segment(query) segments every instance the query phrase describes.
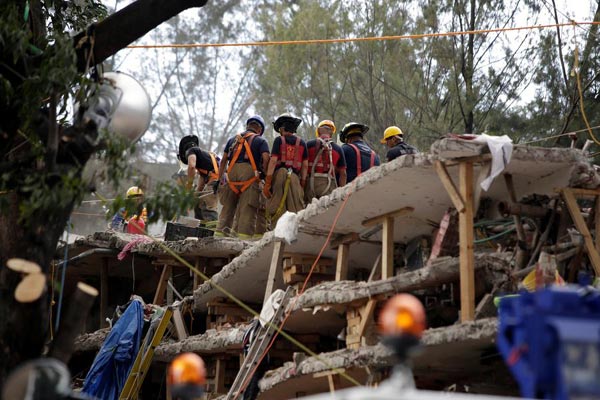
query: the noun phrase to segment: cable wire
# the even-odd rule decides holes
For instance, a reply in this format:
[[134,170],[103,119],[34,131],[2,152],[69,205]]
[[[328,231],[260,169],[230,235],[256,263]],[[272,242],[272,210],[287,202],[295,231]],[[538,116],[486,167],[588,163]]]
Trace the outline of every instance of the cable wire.
[[443,37],[449,37],[467,35],[495,33],[502,32],[509,32],[540,29],[546,29],[559,27],[585,25],[600,25],[600,21],[571,21],[565,23],[543,24],[518,27],[502,28],[494,28],[477,30],[457,31],[404,35],[399,35],[368,37],[325,39],[308,39],[302,40],[280,41],[247,42],[243,43],[200,43],[176,44],[129,45],[127,48],[132,49],[151,49],[174,48],[201,48],[224,47],[257,47],[287,45],[326,44],[381,41],[393,40],[416,39]]

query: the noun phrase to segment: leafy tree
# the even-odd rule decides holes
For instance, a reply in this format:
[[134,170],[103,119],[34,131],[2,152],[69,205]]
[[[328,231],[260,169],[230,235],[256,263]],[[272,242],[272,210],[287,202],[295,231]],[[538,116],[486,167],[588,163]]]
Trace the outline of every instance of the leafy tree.
[[[20,278],[5,267],[7,259],[18,257],[38,262],[44,272],[48,272],[58,239],[74,206],[90,188],[90,182],[83,180],[81,173],[90,156],[100,150],[102,157],[115,167],[128,147],[106,133],[107,118],[101,115],[86,113],[86,99],[95,83],[87,71],[161,23],[185,9],[204,5],[207,0],[138,1],[96,24],[91,22],[104,18],[106,9],[96,0],[84,2],[30,0],[26,2],[12,0],[0,3],[0,161],[0,352],[0,382],[11,368],[25,360],[40,356],[48,329],[49,298],[45,295],[33,303],[24,304],[14,301],[14,290]],[[82,106],[71,121],[68,113],[71,100],[76,98]],[[69,31],[81,32],[73,37],[68,36]],[[113,178],[118,179],[117,169],[113,168]]]

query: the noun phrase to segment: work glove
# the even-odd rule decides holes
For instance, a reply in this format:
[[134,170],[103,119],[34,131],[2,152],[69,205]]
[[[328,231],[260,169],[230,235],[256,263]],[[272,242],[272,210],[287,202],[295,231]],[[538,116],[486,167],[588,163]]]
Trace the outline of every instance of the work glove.
[[219,180],[214,180],[216,181],[212,182],[212,189],[214,194],[216,195],[218,191],[219,185]]
[[263,191],[264,196],[269,199],[270,198],[272,197],[271,191],[272,179],[273,178],[271,174],[270,176],[266,176]]

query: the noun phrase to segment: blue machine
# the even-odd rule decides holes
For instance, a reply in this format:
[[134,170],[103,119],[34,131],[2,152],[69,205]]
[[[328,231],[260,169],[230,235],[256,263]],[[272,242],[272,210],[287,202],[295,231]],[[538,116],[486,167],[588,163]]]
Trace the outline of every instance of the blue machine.
[[503,298],[499,306],[499,324],[497,345],[513,375],[519,384],[522,396],[530,398],[557,399],[600,399],[600,291],[590,288],[575,286],[556,286],[534,292],[522,292],[520,296]]

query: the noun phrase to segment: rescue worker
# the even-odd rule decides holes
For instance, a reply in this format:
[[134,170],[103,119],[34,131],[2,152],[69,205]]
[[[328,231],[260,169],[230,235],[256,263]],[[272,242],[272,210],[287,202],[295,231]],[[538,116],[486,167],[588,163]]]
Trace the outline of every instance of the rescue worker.
[[340,133],[340,138],[343,143],[342,148],[345,157],[347,169],[347,183],[351,182],[357,177],[367,170],[374,166],[380,165],[380,160],[378,155],[363,140],[364,136],[369,129],[367,125],[354,122],[350,122],[344,126]]
[[403,139],[403,133],[401,129],[396,126],[391,126],[386,128],[381,143],[386,145],[388,149],[386,156],[387,162],[391,161],[400,156],[410,154],[415,154],[419,152],[417,148],[406,143]]
[[[198,176],[197,191],[199,196],[199,200],[194,209],[195,218],[200,220],[211,221],[217,220],[218,216],[217,211],[217,198],[214,192],[213,187],[214,182],[218,182],[219,176],[219,169],[218,165],[220,160],[214,153],[204,150],[199,147],[199,138],[195,135],[189,135],[184,137],[180,140],[179,147],[178,157],[181,162],[187,166],[187,178],[185,182],[187,188],[192,189],[197,174]],[[208,184],[209,190],[205,190]]]
[[273,122],[274,130],[281,135],[274,140],[267,170],[263,192],[267,200],[267,217],[270,221],[270,227],[274,228],[278,219],[285,211],[296,212],[304,208],[304,188],[306,184],[308,165],[308,151],[305,141],[295,134],[302,120],[289,114],[282,114]]
[[175,358],[169,366],[167,374],[167,383],[171,396],[171,400],[199,400],[203,394],[206,383],[206,367],[201,357],[194,353],[183,353]]
[[143,191],[137,186],[131,186],[126,193],[126,202],[133,203],[133,207],[137,212],[131,217],[127,219],[127,207],[122,208],[113,216],[110,227],[114,230],[134,234],[145,234],[148,215],[146,207],[143,205],[144,197]]
[[347,180],[346,171],[346,161],[342,150],[340,146],[331,140],[336,131],[335,124],[330,120],[324,120],[319,123],[315,134],[316,138],[307,142],[308,156],[308,183],[305,189],[305,201],[307,204],[314,198],[318,198],[327,195],[339,186],[344,186]]
[[267,141],[262,137],[265,128],[264,121],[260,116],[256,115],[249,118],[246,122],[246,127],[245,131],[229,139],[225,147],[224,153],[219,166],[219,179],[214,185],[218,185],[219,197],[222,207],[215,236],[223,236],[232,232],[234,217],[237,216],[237,235],[243,239],[251,239],[254,233],[258,211],[260,194],[259,183],[261,176],[266,169],[269,158],[269,150]]

